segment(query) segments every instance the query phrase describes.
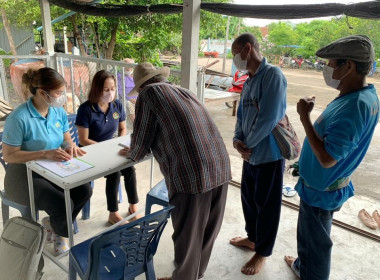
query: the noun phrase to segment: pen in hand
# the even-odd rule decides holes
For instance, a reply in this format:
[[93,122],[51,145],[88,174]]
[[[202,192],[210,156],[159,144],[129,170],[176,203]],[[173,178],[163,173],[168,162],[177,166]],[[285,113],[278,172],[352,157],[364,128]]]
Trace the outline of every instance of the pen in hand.
[[126,156],[128,155],[130,151],[130,147],[124,146],[124,148],[120,150],[119,151],[119,155]]

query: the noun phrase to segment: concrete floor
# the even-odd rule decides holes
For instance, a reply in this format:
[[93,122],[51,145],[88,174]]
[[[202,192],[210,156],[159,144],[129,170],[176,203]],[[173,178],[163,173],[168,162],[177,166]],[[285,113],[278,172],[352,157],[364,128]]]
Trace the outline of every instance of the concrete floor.
[[[252,256],[251,252],[229,245],[229,239],[236,236],[245,236],[244,221],[241,206],[239,189],[230,185],[227,199],[227,203],[223,225],[215,245],[208,269],[203,279],[208,280],[224,279],[228,280],[251,279],[279,280],[296,278],[283,260],[284,255],[296,255],[296,237],[297,211],[283,206],[277,240],[273,254],[268,260],[260,274],[253,276],[245,276],[240,271],[241,266]],[[333,225],[332,236],[334,243],[332,258],[331,280],[374,279],[380,279],[379,261],[380,257],[379,243],[337,227]],[[75,237],[76,244],[86,239],[105,229],[108,215],[105,205],[106,201],[104,191],[105,181],[103,178],[95,181],[94,194],[91,201],[91,218],[87,220],[78,220],[80,231]],[[208,107],[223,136],[230,155],[232,166],[233,180],[240,182],[242,161],[232,146],[231,140],[236,119],[231,116],[231,111],[223,103],[217,106]],[[378,199],[360,195],[349,200],[335,218],[342,221],[380,236],[380,229],[376,230],[366,229],[357,217],[357,213],[362,208],[366,208],[371,214],[374,209],[380,210]],[[173,268],[173,246],[171,238],[172,228],[170,220],[161,238],[158,250],[154,259],[156,275],[160,277],[170,275]],[[150,162],[145,162],[136,166],[141,209],[145,204],[145,195],[149,190],[149,182]],[[67,279],[67,275],[63,271],[46,259],[43,280]],[[296,110],[294,105],[288,105],[288,113],[290,120],[296,120]],[[158,165],[154,165],[155,183],[159,182],[162,178]],[[127,213],[128,205],[124,191],[124,201],[120,206],[120,210],[123,215]],[[287,172],[284,178],[285,183],[293,185],[297,181]],[[298,204],[298,196],[286,199]],[[301,141],[304,136],[298,126],[297,130]],[[67,263],[69,257],[63,257],[62,262]],[[19,215],[16,211],[12,210],[11,215]],[[47,249],[52,251],[52,245],[48,244]],[[135,279],[146,279],[143,275]],[[380,136],[379,128],[375,135]],[[373,158],[380,158],[376,153]],[[45,213],[40,213],[41,218]]]

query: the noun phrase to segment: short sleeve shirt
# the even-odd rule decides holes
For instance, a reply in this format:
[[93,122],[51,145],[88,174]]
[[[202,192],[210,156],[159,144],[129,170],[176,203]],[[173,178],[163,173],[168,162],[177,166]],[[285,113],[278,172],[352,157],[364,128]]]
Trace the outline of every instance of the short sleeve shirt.
[[34,106],[31,97],[27,102],[19,106],[7,117],[4,128],[3,135],[3,142],[8,145],[17,147],[21,147],[21,150],[26,151],[36,151],[54,149],[59,148],[62,143],[64,138],[63,134],[69,130],[67,115],[63,108],[57,108],[49,107],[48,114],[46,118],[41,115]]
[[102,112],[98,105],[99,104],[93,104],[87,101],[80,105],[78,109],[75,125],[90,129],[89,130],[89,139],[94,140],[92,141],[100,142],[111,139],[116,130],[118,129],[119,123],[125,121],[126,115],[121,102],[118,100],[109,103],[109,108],[106,113]]
[[332,210],[341,206],[349,197],[353,196],[354,192],[352,181],[347,187],[333,191],[326,191],[326,189],[339,179],[345,178],[350,176],[358,166],[364,157],[371,141],[375,127],[379,119],[379,102],[376,91],[372,84],[358,91],[337,98],[330,103],[314,124],[315,130],[319,137],[324,140],[324,145],[326,150],[338,163],[331,168],[323,168],[314,154],[307,137],[305,139],[299,162],[301,179],[297,184],[296,189],[303,200],[310,205],[328,210]]

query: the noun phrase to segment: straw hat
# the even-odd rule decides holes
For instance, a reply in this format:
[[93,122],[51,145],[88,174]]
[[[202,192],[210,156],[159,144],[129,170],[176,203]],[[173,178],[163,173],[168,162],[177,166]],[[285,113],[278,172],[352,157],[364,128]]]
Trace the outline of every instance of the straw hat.
[[170,68],[166,67],[164,67],[156,69],[151,63],[145,62],[137,65],[134,70],[133,75],[134,82],[135,86],[128,95],[137,95],[138,91],[142,84],[143,84],[150,79],[157,75],[163,75],[164,77],[168,77],[170,73]]

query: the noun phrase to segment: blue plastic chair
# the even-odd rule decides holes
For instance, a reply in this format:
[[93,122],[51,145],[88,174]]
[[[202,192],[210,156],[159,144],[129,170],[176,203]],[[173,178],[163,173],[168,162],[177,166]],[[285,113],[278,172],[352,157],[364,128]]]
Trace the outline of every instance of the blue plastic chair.
[[167,223],[168,218],[173,207],[169,207],[139,219],[133,222],[117,227],[74,246],[70,249],[69,258],[69,280],[75,280],[78,273],[81,279],[89,279],[93,280],[106,279],[130,280],[145,272],[146,279],[151,280],[156,280],[153,262],[153,257],[156,252],[160,237]]
[[[76,114],[71,114],[67,116],[69,125],[69,130],[71,137],[73,141],[76,145],[79,145],[79,139],[77,127],[75,125],[76,118]],[[90,218],[90,200],[89,200],[82,209],[82,219],[85,220]],[[119,184],[119,204],[123,201],[122,197],[122,193],[121,184]],[[91,181],[90,184],[93,190],[94,186],[94,181]]]
[[152,205],[155,204],[161,205],[161,206],[165,207],[169,206],[168,190],[164,179],[156,185],[147,193],[146,200],[146,204],[145,215],[150,214]]
[[[31,211],[30,207],[15,202],[7,198],[6,192],[4,190],[0,190],[0,195],[2,202],[2,209],[3,225],[4,227],[9,218],[9,207],[15,208],[16,209],[20,212],[22,217],[32,218]],[[36,217],[38,220],[38,209],[36,212]]]
[[[5,226],[5,224],[9,219],[9,207],[11,207],[16,209],[20,212],[22,217],[32,218],[31,211],[30,207],[13,201],[7,197],[5,190],[0,190],[1,204],[2,210],[3,226]],[[5,162],[3,158],[2,147],[2,132],[0,132],[0,161],[5,171],[7,167],[7,163]],[[73,222],[74,228],[74,233],[78,233],[79,229],[76,220]],[[37,221],[39,219],[38,210],[36,210],[36,217]]]

